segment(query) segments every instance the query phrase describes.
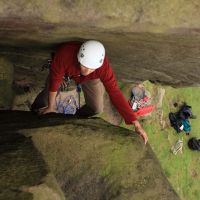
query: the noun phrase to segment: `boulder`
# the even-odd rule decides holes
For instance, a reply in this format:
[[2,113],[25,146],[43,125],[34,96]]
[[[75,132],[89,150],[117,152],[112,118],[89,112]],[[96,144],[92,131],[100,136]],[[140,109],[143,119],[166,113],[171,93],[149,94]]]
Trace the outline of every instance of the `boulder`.
[[[170,185],[165,176],[160,165],[149,144],[145,146],[142,139],[135,133],[126,129],[115,126],[99,118],[81,119],[75,117],[68,117],[57,114],[50,114],[40,117],[24,111],[0,111],[1,143],[3,143],[1,158],[3,160],[1,170],[1,177],[4,177],[2,184],[3,184],[4,195],[7,195],[10,190],[18,195],[25,191],[34,193],[35,190],[30,188],[39,185],[43,184],[42,180],[46,177],[48,172],[51,172],[55,177],[66,198],[70,200],[94,199],[114,199],[118,200],[127,199],[180,199]],[[41,191],[48,194],[53,191],[59,193],[55,188],[53,190],[50,184],[49,189],[45,185],[45,189]],[[30,199],[33,197],[28,193],[23,193],[25,199]],[[24,190],[24,185],[30,189]]]

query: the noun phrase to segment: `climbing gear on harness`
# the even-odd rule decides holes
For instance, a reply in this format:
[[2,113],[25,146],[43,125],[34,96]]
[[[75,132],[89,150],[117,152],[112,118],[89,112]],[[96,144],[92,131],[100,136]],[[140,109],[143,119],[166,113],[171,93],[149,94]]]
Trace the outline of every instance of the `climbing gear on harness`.
[[182,153],[183,143],[183,138],[181,139],[179,138],[178,140],[171,148],[172,153],[175,155],[179,152]]
[[105,56],[105,49],[103,45],[103,44],[98,41],[93,40],[89,40],[89,41],[84,42],[81,46],[77,55],[78,60],[80,64],[87,68],[94,69],[96,69],[102,66]]
[[69,91],[69,87],[71,82],[71,80],[69,76],[64,76],[63,78],[63,82],[62,82],[60,87],[59,90],[59,91],[63,91],[61,92],[65,91]]

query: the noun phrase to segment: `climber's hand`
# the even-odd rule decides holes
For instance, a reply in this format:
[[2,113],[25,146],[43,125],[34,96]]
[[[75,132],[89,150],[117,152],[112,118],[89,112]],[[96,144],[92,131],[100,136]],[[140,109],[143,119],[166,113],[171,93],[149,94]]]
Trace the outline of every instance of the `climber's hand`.
[[57,111],[55,109],[47,106],[48,107],[44,107],[40,109],[39,110],[39,115],[41,115],[49,113],[54,113]]
[[136,120],[132,122],[135,127],[135,132],[140,135],[143,139],[145,144],[145,146],[148,141],[148,137],[146,133],[142,127],[141,126],[139,122],[139,121]]

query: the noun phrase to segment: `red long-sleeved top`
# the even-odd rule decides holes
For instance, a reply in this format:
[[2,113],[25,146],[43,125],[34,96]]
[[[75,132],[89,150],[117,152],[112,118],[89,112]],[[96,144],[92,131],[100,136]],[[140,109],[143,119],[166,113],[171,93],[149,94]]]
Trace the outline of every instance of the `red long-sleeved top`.
[[122,93],[119,88],[114,74],[108,60],[107,56],[105,56],[104,62],[102,66],[90,74],[86,76],[80,76],[80,64],[78,63],[77,54],[82,43],[78,42],[68,42],[60,47],[57,51],[54,58],[51,66],[50,75],[50,80],[49,91],[56,92],[63,80],[64,75],[67,75],[77,83],[82,83],[90,80],[99,78],[103,83],[106,90],[110,97],[112,103],[124,119],[127,124],[131,124],[131,122],[136,120],[136,116]]

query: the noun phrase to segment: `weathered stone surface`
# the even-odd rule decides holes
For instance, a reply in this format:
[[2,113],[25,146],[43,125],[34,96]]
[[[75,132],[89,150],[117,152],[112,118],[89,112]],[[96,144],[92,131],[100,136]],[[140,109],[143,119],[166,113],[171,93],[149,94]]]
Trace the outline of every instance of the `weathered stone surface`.
[[199,10],[200,2],[197,0],[190,1],[184,0],[174,0],[162,1],[146,0],[134,1],[130,0],[126,1],[122,0],[102,1],[97,0],[93,1],[75,0],[77,1],[65,0],[46,0],[42,1],[38,0],[32,0],[28,1],[22,0],[15,1],[9,0],[1,0],[0,5],[0,12],[1,36],[9,38],[19,38],[22,36],[30,39],[36,37],[47,36],[45,40],[54,35],[70,33],[83,32],[88,34],[88,30],[94,33],[98,31],[117,32],[192,32],[199,34],[200,23],[199,21],[200,15]]
[[[112,66],[118,78],[127,81],[137,81],[152,80],[152,81],[175,86],[187,86],[192,85],[196,86],[200,84],[199,76],[200,72],[199,64],[200,60],[199,56],[200,52],[200,38],[191,37],[187,36],[181,37],[173,35],[173,36],[145,34],[109,34],[95,33],[97,34],[87,36],[87,38],[93,38],[98,39],[104,43],[106,48],[107,53]],[[0,49],[0,55],[6,56],[15,66],[15,68],[18,68],[18,72],[24,73],[23,68],[28,68],[27,76],[31,75],[31,71],[35,78],[40,77],[41,69],[42,66],[46,61],[52,51],[55,51],[57,45],[50,43],[47,46],[41,43],[37,43],[38,46],[33,47],[34,43],[32,42],[25,45],[31,45],[28,47],[26,46],[22,47],[26,44],[21,44],[21,48],[10,48],[3,45]],[[73,40],[73,36],[67,36],[63,41]],[[74,38],[80,40],[79,36]],[[74,33],[74,36],[79,34]]]
[[[36,95],[43,87],[47,72],[41,72],[41,67],[46,61],[52,51],[61,43],[72,40],[96,39],[103,42],[114,70],[119,78],[127,81],[136,82],[149,80],[175,86],[192,85],[200,85],[200,70],[199,66],[200,56],[200,14],[199,10],[200,4],[198,0],[189,1],[185,0],[156,1],[152,0],[129,1],[115,0],[110,1],[58,0],[41,1],[37,0],[24,1],[0,0],[0,54],[3,58],[0,72],[9,70],[9,79],[0,84],[1,95],[0,102],[0,108],[10,108],[12,96],[11,89],[12,79],[12,65],[14,65],[14,87],[16,94],[12,109],[28,110]],[[109,125],[101,121],[85,120],[67,120],[68,126],[64,125],[67,119],[44,119],[38,120],[36,116],[31,116],[28,112],[16,113],[12,112],[8,114],[4,113],[0,116],[1,120],[1,137],[3,161],[1,164],[3,184],[7,181],[7,189],[4,185],[1,194],[3,199],[23,198],[27,199],[62,198],[57,188],[47,186],[46,182],[57,182],[53,180],[46,180],[46,173],[36,177],[32,182],[21,177],[20,170],[29,168],[29,163],[36,173],[41,165],[43,169],[50,168],[68,198],[75,199],[87,198],[91,196],[95,199],[101,198],[126,199],[132,198],[137,199],[147,198],[160,199],[160,195],[165,199],[173,199],[177,198],[164,177],[158,164],[149,146],[143,149],[138,137],[131,137],[129,132]],[[11,174],[13,163],[20,161],[15,173]],[[10,155],[10,151],[5,151],[7,144],[11,144],[14,154]],[[32,135],[32,140],[21,135],[22,131],[25,136]],[[78,129],[77,133],[72,133],[68,130]],[[34,157],[33,162],[27,155]],[[19,182],[12,181],[14,176]],[[45,179],[44,184],[37,182]],[[24,166],[24,157],[28,164]],[[6,160],[9,154],[11,160]],[[127,132],[127,135],[119,134]],[[120,118],[116,123],[120,122]],[[48,165],[44,163],[44,159]]]
[[4,57],[0,57],[0,109],[10,109],[12,103],[13,93],[12,86],[14,70],[13,64],[7,59]]
[[[139,81],[150,80],[176,86],[185,85],[195,85],[199,84],[199,76],[200,72],[199,63],[200,46],[199,27],[200,26],[198,9],[200,5],[199,1],[195,0],[191,2],[185,0],[169,1],[148,1],[144,0],[138,1],[91,1],[87,2],[79,0],[75,1],[25,1],[21,0],[16,2],[4,0],[0,2],[0,11],[1,15],[0,20],[0,36],[4,39],[0,41],[0,54],[9,57],[14,64],[19,67],[40,68],[52,51],[54,51],[59,44],[71,40],[97,39],[104,43],[112,65],[118,77],[128,81]],[[151,34],[146,32],[161,32],[166,34]],[[177,31],[182,34],[168,34]],[[193,32],[197,34],[185,34]],[[8,48],[8,45],[13,47]]]
[[[2,156],[10,155],[9,160],[5,158],[1,164],[4,166],[1,171],[3,177],[9,177],[2,182],[6,185],[8,190],[12,190],[12,184],[5,181],[10,180],[22,180],[17,183],[15,192],[17,193],[20,186],[38,184],[38,182],[46,173],[46,168],[42,158],[44,159],[51,171],[55,176],[67,199],[73,200],[74,199],[115,199],[119,200],[126,199],[134,199],[138,200],[147,199],[179,199],[174,191],[165,177],[159,164],[154,154],[149,145],[144,146],[142,139],[137,135],[125,129],[111,125],[104,121],[99,119],[85,119],[67,118],[61,115],[47,115],[40,118],[28,112],[6,112],[0,111],[1,141],[4,145]],[[21,167],[16,169],[12,164],[12,169],[19,170],[18,173],[6,174],[11,171],[10,166],[5,170],[6,162],[13,163],[18,161],[23,168],[23,176],[20,176]],[[31,170],[28,167],[31,162],[35,170]],[[29,179],[24,180],[23,177],[32,175]],[[19,148],[20,143],[24,143],[24,148]],[[7,149],[13,148],[11,155]],[[22,152],[24,160],[19,159]],[[18,136],[21,140],[17,140]],[[30,189],[27,191],[35,191]],[[19,149],[16,152],[15,148]],[[29,155],[26,160],[26,155]],[[28,197],[23,198],[28,200]],[[43,189],[47,192],[50,191]],[[33,154],[38,156],[32,156]]]
[[[105,1],[86,1],[81,0],[73,1],[67,0],[45,1],[27,1],[21,0],[17,1],[7,0],[0,1],[0,37],[3,38],[0,42],[0,55],[5,55],[9,57],[14,64],[29,67],[41,66],[52,50],[61,43],[71,40],[76,40],[97,39],[104,43],[114,70],[120,79],[124,79],[128,81],[140,81],[149,80],[177,86],[188,85],[195,85],[199,84],[199,78],[200,70],[199,66],[200,42],[200,37],[199,33],[200,23],[199,19],[200,15],[199,9],[200,3],[198,0],[189,1],[185,0],[153,1],[155,0],[125,1],[121,0]],[[13,47],[8,48],[8,45]]]

